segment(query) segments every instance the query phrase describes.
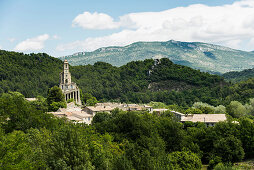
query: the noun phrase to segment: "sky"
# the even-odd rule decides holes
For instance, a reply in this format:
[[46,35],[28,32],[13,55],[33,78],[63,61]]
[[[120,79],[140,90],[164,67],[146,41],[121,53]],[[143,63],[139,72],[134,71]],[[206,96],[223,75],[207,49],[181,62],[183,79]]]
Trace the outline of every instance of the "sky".
[[126,1],[112,0],[7,0],[0,0],[0,49],[29,53],[37,53],[44,52],[55,57],[70,55],[77,52],[88,51],[92,51],[101,47],[114,46],[123,46],[140,41],[166,41],[171,40],[191,42],[203,42],[216,44],[247,51],[254,51],[254,0],[176,0],[172,1],[168,0],[130,0]]

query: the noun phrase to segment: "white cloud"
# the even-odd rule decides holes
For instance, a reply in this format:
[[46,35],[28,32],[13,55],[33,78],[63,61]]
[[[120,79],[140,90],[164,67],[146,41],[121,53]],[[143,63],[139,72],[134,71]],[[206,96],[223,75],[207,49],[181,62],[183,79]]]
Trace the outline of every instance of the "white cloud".
[[49,35],[47,34],[42,34],[44,35],[40,35],[36,37],[27,39],[26,40],[19,43],[18,43],[14,49],[14,50],[21,51],[36,50],[40,50],[44,48],[44,42],[49,39]]
[[79,26],[86,29],[111,29],[118,28],[119,26],[117,22],[114,22],[112,17],[106,14],[102,13],[98,13],[96,12],[92,13],[88,12],[84,12],[83,14],[79,14],[74,20],[73,19],[72,26]]
[[77,16],[72,23],[75,25],[80,26],[86,29],[97,29],[122,28],[120,31],[107,36],[90,38],[73,42],[66,44],[61,44],[56,49],[61,51],[73,49],[74,50],[91,51],[103,46],[124,45],[138,41],[166,41],[172,39],[182,41],[198,41],[211,43],[215,43],[235,48],[247,49],[241,44],[245,44],[248,42],[252,43],[251,37],[254,37],[254,0],[242,0],[229,5],[217,6],[208,6],[200,4],[191,5],[187,7],[180,7],[159,12],[130,13],[120,17],[118,22],[114,21],[113,18],[105,14],[91,13],[86,12]]
[[0,49],[2,49],[2,46],[0,44]]

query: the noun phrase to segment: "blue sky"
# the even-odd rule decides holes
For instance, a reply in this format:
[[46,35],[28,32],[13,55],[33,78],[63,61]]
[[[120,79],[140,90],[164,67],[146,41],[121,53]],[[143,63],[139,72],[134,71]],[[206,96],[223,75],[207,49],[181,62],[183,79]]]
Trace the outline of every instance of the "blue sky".
[[199,41],[217,44],[244,50],[254,50],[254,0],[248,0],[237,1],[229,0],[215,0],[211,1],[203,0],[178,0],[174,1],[164,0],[130,0],[126,1],[112,0],[54,0],[0,0],[0,49],[19,51],[27,53],[34,52],[45,52],[55,57],[72,54],[81,51],[91,51],[101,47],[118,45],[122,46],[137,41],[166,41],[171,39],[183,41]]

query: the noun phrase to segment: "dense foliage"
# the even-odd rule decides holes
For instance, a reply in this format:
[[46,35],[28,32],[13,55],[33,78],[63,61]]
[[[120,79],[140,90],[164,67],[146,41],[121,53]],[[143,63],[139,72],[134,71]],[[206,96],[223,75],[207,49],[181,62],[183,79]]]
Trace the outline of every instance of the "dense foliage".
[[[93,65],[79,66],[70,66],[73,81],[76,82],[83,92],[82,97],[83,103],[89,100],[88,105],[94,105],[97,101],[110,101],[144,103],[148,103],[151,101],[163,102],[167,104],[176,104],[182,106],[190,106],[196,102],[204,102],[216,106],[222,104],[227,105],[234,100],[244,103],[254,96],[254,79],[250,79],[246,81],[231,85],[225,82],[222,77],[198,71],[185,66],[173,64],[169,59],[164,58],[160,60],[154,60],[150,59],[143,61],[134,61],[120,67],[116,67],[103,62],[98,62]],[[59,74],[62,70],[63,63],[58,59],[51,57],[46,54],[26,54],[13,52],[9,52],[1,50],[0,53],[0,93],[11,91],[19,91],[27,97],[37,97],[38,95],[47,96],[47,90],[57,84],[58,86]]]
[[254,68],[250,69],[248,69],[241,71],[238,72],[236,71],[229,72],[222,75],[226,80],[234,82],[237,82],[250,79],[250,78],[254,78]]
[[[73,81],[77,83],[83,92],[81,93],[83,101],[89,105],[94,105],[97,101],[116,101],[142,103],[149,103],[156,108],[167,108],[180,111],[186,114],[201,114],[226,113],[230,121],[217,123],[215,127],[207,127],[202,123],[193,123],[189,122],[184,124],[177,122],[169,112],[159,116],[145,112],[126,112],[115,109],[112,114],[104,113],[99,113],[94,117],[92,125],[88,126],[84,124],[74,124],[64,119],[59,119],[45,112],[57,110],[60,106],[65,108],[66,104],[60,89],[54,85],[58,84],[59,74],[62,70],[62,62],[45,54],[33,54],[27,55],[20,53],[0,51],[0,94],[0,166],[4,169],[201,169],[201,163],[209,164],[209,168],[219,168],[244,159],[254,157],[254,78],[235,84],[226,83],[222,77],[201,72],[187,67],[174,64],[169,59],[137,61],[131,62],[118,68],[103,62],[98,62],[92,65],[70,67]],[[38,100],[31,102],[25,101],[24,96],[29,97],[37,96]]]
[[67,107],[66,104],[65,97],[60,88],[56,86],[53,87],[48,90],[47,103],[49,112],[50,111],[57,111],[61,106],[61,108],[65,108]]
[[[131,62],[121,67],[115,67],[106,63],[98,62],[93,65],[80,66],[70,67],[73,79],[77,83],[84,93],[90,93],[99,100],[114,100],[127,102],[146,103],[152,101],[160,101],[169,104],[190,105],[196,101],[202,101],[213,104],[219,104],[222,94],[222,89],[225,83],[221,77],[198,71],[187,67],[174,64],[168,59],[164,58],[159,61],[150,60]],[[58,84],[59,76],[62,66],[62,61],[44,54],[27,54],[12,52],[0,51],[0,58],[1,62],[0,69],[0,93],[11,91],[19,91],[27,97],[35,97],[39,95],[46,97],[48,88]]]
[[0,94],[4,92],[13,91],[17,91],[23,93],[27,97],[35,97],[39,95],[46,97],[48,88],[58,84],[59,80],[59,74],[61,71],[62,66],[62,62],[58,59],[51,57],[44,53],[35,54],[31,53],[32,54],[26,54],[14,52],[9,52],[0,50]]
[[82,124],[74,124],[63,119],[57,118],[43,111],[43,102],[48,102],[45,100],[38,103],[26,101],[20,93],[15,92],[1,94],[0,99],[0,165],[2,169],[113,169],[201,169],[202,163],[209,164],[209,168],[223,166],[223,164],[215,165],[221,162],[227,164],[242,160],[244,158],[254,158],[254,126],[253,121],[247,118],[242,118],[238,119],[239,123],[232,123],[231,121],[218,123],[213,127],[207,127],[202,123],[198,123],[190,125],[177,122],[170,113],[165,113],[160,116],[146,112],[126,112],[115,109],[112,114],[106,113],[97,113],[93,120],[93,124],[89,126]]

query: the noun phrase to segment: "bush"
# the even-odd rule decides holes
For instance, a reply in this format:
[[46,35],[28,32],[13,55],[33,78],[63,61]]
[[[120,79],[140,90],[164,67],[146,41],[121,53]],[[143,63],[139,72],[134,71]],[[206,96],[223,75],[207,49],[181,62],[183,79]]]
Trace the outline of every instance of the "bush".
[[189,151],[176,151],[178,152],[173,152],[168,155],[168,159],[170,164],[172,164],[174,168],[178,169],[189,170],[194,170],[201,169],[202,165],[202,163],[200,159],[196,154]]

